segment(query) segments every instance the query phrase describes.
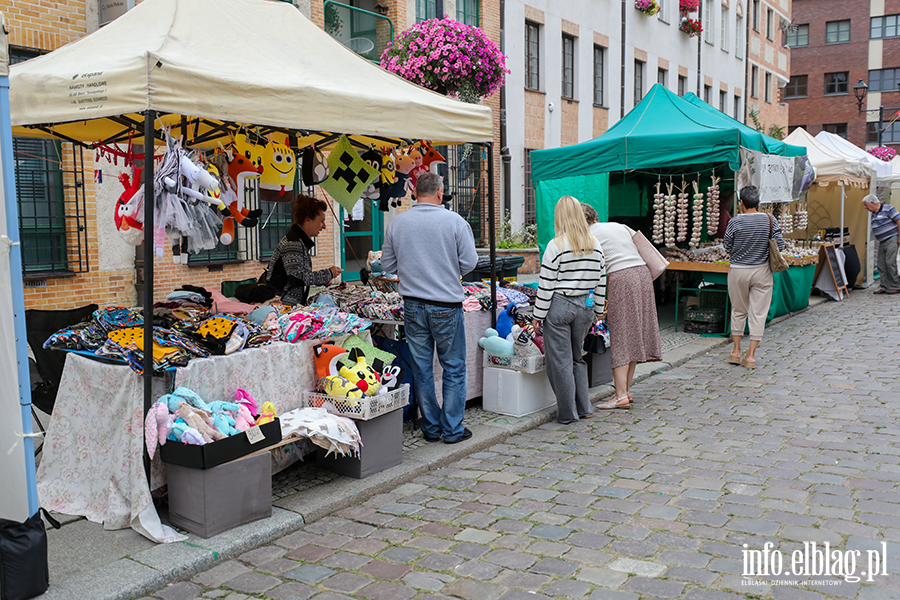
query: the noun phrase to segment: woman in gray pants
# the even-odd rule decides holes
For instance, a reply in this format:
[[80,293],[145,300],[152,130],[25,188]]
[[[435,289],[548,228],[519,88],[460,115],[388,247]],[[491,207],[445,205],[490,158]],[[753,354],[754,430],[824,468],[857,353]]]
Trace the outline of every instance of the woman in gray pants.
[[587,366],[583,358],[583,343],[592,321],[605,313],[606,299],[606,269],[604,256],[599,243],[590,232],[578,201],[569,195],[560,199],[555,208],[555,236],[547,245],[542,260],[539,286],[533,315],[535,329],[543,331],[547,374],[557,400],[558,409],[557,420],[564,424],[594,416],[588,390]]

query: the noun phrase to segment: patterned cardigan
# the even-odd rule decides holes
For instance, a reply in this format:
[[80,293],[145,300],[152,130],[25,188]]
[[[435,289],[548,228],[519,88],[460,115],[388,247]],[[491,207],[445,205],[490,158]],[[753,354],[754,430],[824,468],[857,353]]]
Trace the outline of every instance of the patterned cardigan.
[[268,273],[274,272],[274,266],[280,257],[287,274],[288,283],[282,291],[282,302],[287,305],[305,304],[308,299],[309,288],[314,285],[326,285],[333,277],[330,269],[324,269],[317,271],[312,271],[310,250],[315,244],[304,231],[297,225],[293,225],[286,235],[281,239],[273,253],[268,266]]

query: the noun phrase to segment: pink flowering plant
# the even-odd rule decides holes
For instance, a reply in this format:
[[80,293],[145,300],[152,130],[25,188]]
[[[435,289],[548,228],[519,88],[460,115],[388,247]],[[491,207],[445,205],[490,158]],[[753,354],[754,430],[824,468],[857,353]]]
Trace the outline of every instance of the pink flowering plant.
[[679,6],[680,12],[685,13],[690,13],[697,12],[700,7],[700,0],[679,0]]
[[648,16],[652,16],[656,14],[660,11],[660,6],[656,0],[635,0],[635,8],[643,13]]
[[495,43],[487,37],[480,28],[463,24],[445,17],[444,19],[431,19],[416,24],[400,34],[390,43],[381,56],[381,66],[386,69],[412,82],[435,91],[457,97],[466,102],[475,103],[499,89],[509,71],[506,67],[506,58]]
[[897,156],[897,151],[892,148],[884,146],[877,146],[872,148],[868,149],[868,153],[883,161],[889,162],[893,160],[893,158]]

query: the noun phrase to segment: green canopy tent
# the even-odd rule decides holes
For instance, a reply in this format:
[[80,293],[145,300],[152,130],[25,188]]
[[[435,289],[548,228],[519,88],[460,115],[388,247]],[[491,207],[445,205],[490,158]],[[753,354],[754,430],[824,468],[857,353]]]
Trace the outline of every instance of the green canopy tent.
[[638,105],[600,137],[580,144],[531,152],[532,177],[536,195],[536,211],[539,245],[542,252],[553,235],[553,214],[556,202],[562,195],[571,195],[594,206],[603,221],[612,217],[638,219],[645,218],[649,212],[648,190],[653,183],[671,176],[697,172],[709,177],[714,171],[720,175],[738,170],[740,163],[740,148],[784,156],[803,156],[806,148],[785,144],[740,123],[704,104],[700,106],[676,95],[660,84],[655,84]]

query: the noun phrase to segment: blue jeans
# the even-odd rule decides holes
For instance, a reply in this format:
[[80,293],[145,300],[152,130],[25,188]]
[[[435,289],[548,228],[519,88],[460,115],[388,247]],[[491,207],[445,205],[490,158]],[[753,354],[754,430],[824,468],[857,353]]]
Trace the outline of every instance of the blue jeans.
[[[426,436],[433,437],[443,436],[445,441],[454,441],[462,436],[467,384],[465,355],[466,351],[463,308],[445,308],[405,299],[404,306],[404,322],[407,341],[411,353],[415,395],[422,414],[421,429]],[[438,406],[434,384],[433,360],[435,348],[443,370],[442,387],[442,406]]]

